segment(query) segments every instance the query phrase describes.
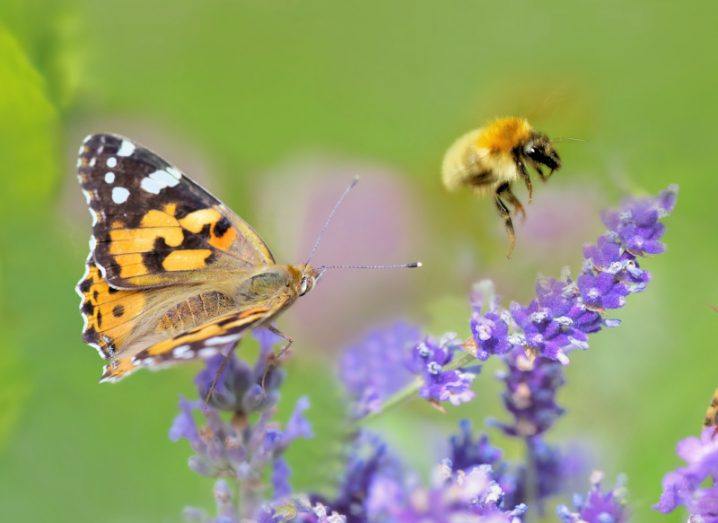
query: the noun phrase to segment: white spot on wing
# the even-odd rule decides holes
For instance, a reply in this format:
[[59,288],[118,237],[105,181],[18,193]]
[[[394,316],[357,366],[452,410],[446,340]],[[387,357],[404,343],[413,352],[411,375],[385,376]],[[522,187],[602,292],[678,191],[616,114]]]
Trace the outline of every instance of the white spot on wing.
[[118,156],[125,157],[129,156],[133,153],[135,149],[135,145],[131,142],[129,140],[123,139],[120,147],[117,153]]
[[207,348],[203,348],[198,351],[198,356],[202,357],[200,358],[205,358],[213,356],[219,353],[219,350],[215,348],[211,348],[205,347]]
[[89,165],[90,167],[94,167],[96,162],[96,157],[92,157],[90,160]]
[[181,180],[182,174],[180,171],[173,167],[167,167],[165,171],[178,180],[178,181]]
[[172,353],[175,358],[182,359],[191,359],[194,355],[190,346],[188,345],[184,345],[174,348]]
[[167,187],[174,187],[180,183],[181,175],[176,169],[169,167],[164,170],[158,170],[151,173],[146,177],[141,180],[140,185],[143,190],[154,194],[158,194],[163,189]]
[[112,172],[107,172],[104,178],[106,183],[111,184],[115,181],[115,174]]
[[117,159],[113,157],[109,157],[106,161],[106,165],[111,168],[114,168],[117,164]]
[[235,335],[220,336],[211,338],[205,341],[205,345],[211,346],[220,345],[236,341],[240,338],[240,335],[235,334]]
[[129,190],[123,187],[114,187],[112,191],[112,199],[114,203],[119,204],[124,203],[128,198],[130,194]]

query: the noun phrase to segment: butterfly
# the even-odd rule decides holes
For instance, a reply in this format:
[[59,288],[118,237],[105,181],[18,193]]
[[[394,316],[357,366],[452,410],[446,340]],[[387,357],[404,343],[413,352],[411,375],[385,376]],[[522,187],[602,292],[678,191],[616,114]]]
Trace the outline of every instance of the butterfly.
[[153,152],[125,138],[109,134],[87,136],[79,150],[78,177],[93,220],[86,271],[76,287],[81,299],[80,310],[84,321],[83,339],[107,361],[100,381],[118,381],[141,367],[157,368],[198,357],[209,357],[235,345],[247,330],[271,325],[271,321],[314,287],[322,271],[307,263],[298,265],[278,264],[262,238],[243,220],[208,192]]
[[704,417],[704,427],[715,427],[718,433],[718,387],[714,392],[709,406]]

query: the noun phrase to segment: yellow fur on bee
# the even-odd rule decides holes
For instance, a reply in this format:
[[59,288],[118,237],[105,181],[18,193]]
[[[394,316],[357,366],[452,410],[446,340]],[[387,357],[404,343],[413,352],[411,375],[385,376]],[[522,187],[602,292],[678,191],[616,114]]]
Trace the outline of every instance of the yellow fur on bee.
[[476,146],[479,148],[487,149],[494,153],[505,153],[509,152],[518,144],[528,139],[531,132],[532,128],[526,119],[517,117],[498,118],[481,130],[476,139]]

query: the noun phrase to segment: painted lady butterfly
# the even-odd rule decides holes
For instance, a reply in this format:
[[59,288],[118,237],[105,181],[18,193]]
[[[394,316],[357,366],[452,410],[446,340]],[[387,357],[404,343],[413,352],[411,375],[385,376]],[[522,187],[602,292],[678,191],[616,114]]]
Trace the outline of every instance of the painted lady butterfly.
[[104,367],[101,381],[118,381],[140,367],[155,368],[180,361],[209,356],[234,346],[246,330],[265,325],[312,288],[321,272],[307,263],[299,265],[277,265],[266,244],[249,225],[201,187],[154,153],[122,137],[97,133],[86,138],[79,151],[78,176],[93,219],[92,235],[85,274],[77,285],[84,322],[83,339],[110,362]]

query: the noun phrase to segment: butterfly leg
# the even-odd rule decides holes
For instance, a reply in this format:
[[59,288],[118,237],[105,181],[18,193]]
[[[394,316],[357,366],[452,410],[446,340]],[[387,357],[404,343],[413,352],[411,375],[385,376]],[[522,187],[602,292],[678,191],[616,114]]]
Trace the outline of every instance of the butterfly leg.
[[268,330],[286,341],[285,345],[281,348],[278,354],[274,355],[273,359],[277,362],[279,362],[284,359],[287,355],[292,344],[293,344],[294,340],[292,337],[285,334],[273,325],[268,325]]
[[507,258],[510,258],[515,246],[515,234],[512,220],[510,215],[510,211],[500,196],[505,191],[505,187],[509,184],[504,184],[497,188],[495,196],[495,204],[498,212],[502,219],[503,219],[509,240],[509,247],[507,253]]
[[223,358],[218,369],[217,370],[206,395],[203,401],[208,404],[210,399],[214,393],[218,382],[222,375],[230,358],[232,357],[238,343],[233,343],[229,348]]

